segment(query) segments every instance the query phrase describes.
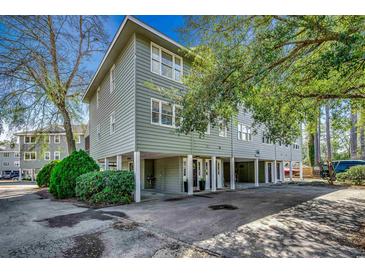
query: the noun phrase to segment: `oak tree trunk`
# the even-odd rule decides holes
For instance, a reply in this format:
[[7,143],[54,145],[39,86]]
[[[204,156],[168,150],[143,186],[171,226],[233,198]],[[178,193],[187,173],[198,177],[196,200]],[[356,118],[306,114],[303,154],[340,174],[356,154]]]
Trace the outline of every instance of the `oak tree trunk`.
[[61,108],[61,113],[63,117],[63,121],[64,127],[66,134],[67,145],[68,149],[68,153],[69,155],[74,151],[76,150],[75,141],[73,137],[72,126],[70,117],[68,112],[65,108]]
[[351,121],[350,140],[350,151],[351,159],[356,159],[357,157],[357,113],[356,111],[352,111],[351,114]]
[[327,159],[328,161],[332,161],[332,152],[331,141],[330,124],[330,108],[328,104],[325,106],[326,118],[326,134],[327,152]]

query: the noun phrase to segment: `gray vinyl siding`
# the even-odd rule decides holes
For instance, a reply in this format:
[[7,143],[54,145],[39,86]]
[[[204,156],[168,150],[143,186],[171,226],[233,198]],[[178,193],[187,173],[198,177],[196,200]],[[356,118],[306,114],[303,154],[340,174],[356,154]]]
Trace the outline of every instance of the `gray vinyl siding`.
[[[134,36],[132,35],[126,46],[121,52],[115,63],[115,90],[110,94],[110,75],[108,72],[100,85],[99,100],[99,108],[97,108],[96,101],[96,90],[90,101],[89,108],[90,154],[94,159],[98,159],[134,151],[135,147],[135,85],[135,63]],[[114,133],[110,135],[110,115],[114,110],[115,116],[116,128]],[[100,124],[101,139],[97,141],[97,125]]]
[[156,190],[159,191],[169,193],[181,193],[183,189],[182,188],[182,157],[172,157],[170,158],[156,159],[154,164],[155,166]]
[[[1,175],[3,171],[12,171],[19,170],[19,167],[15,166],[15,161],[19,161],[20,163],[20,159],[19,157],[15,157],[15,153],[19,152],[17,151],[5,150],[7,151],[0,151],[0,175]],[[5,157],[4,155],[5,153],[9,153],[9,157]],[[4,166],[4,162],[10,163],[9,164],[8,166]]]

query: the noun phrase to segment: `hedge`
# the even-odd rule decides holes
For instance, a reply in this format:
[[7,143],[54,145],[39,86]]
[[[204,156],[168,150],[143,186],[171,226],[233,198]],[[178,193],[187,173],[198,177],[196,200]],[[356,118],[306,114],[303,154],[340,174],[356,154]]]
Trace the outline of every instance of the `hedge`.
[[76,179],[81,175],[93,171],[97,171],[100,169],[98,164],[83,150],[78,150],[80,151],[75,151],[70,155],[62,160],[53,170],[51,176],[50,187],[50,191],[55,197],[60,199],[65,198],[75,197],[75,193]]
[[349,168],[347,171],[337,174],[337,180],[342,181],[349,181],[355,184],[362,185],[360,184],[365,184],[365,166],[363,165],[357,165],[359,166],[354,166]]
[[61,161],[58,160],[54,160],[47,164],[41,169],[37,175],[36,180],[38,186],[41,187],[48,187],[50,184],[50,179],[53,168]]
[[134,190],[134,176],[133,172],[127,171],[120,171],[106,170],[108,171],[96,172],[90,172],[85,174],[78,177],[76,181],[76,195],[79,199],[87,202],[91,204],[124,204],[132,202],[132,193]]

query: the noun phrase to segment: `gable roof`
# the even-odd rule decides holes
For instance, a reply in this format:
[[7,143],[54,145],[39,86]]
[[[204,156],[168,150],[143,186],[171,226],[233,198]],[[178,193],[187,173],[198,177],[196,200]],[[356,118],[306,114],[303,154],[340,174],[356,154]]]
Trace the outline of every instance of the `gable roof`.
[[[13,134],[17,136],[23,135],[42,134],[46,133],[49,134],[57,134],[57,133],[61,134],[65,134],[65,130],[63,126],[61,125],[53,125],[55,126],[50,126],[40,129],[36,130],[24,131]],[[82,124],[80,125],[72,125],[72,129],[74,134],[85,134],[86,128],[87,126]]]
[[136,32],[140,32],[157,40],[165,43],[175,51],[181,49],[187,50],[185,47],[172,39],[153,28],[144,23],[132,16],[126,16],[113,39],[99,66],[87,88],[83,96],[82,101],[85,102],[89,102],[89,100],[106,74],[112,66],[115,59],[119,54],[128,41],[132,34]]

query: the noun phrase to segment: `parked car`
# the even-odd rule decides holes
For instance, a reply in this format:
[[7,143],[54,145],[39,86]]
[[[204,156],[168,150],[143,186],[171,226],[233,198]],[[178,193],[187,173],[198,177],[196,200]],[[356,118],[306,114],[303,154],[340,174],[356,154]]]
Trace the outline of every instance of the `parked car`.
[[[300,175],[300,171],[299,164],[297,163],[293,163],[292,172],[293,176],[298,176]],[[289,163],[287,162],[284,167],[284,172],[286,177],[290,176],[290,170]]]
[[7,171],[3,171],[2,175],[2,179],[6,179],[5,180],[13,178],[11,177],[12,171],[10,170],[5,170]]
[[350,167],[360,165],[365,165],[365,161],[363,160],[340,160],[338,161],[334,161],[332,162],[334,169],[337,175],[337,173],[339,173],[347,171]]
[[11,179],[14,180],[19,180],[19,171],[15,170],[17,171],[13,171],[11,175]]

